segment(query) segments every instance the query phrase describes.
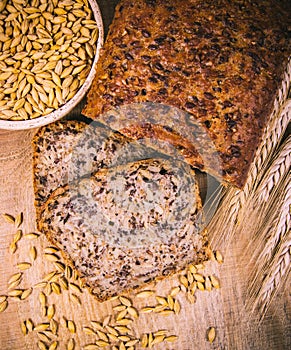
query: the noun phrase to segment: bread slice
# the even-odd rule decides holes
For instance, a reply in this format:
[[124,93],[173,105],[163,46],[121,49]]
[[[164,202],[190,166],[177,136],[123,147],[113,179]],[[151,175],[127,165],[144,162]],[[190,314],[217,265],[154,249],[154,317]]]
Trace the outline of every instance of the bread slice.
[[[87,103],[82,113],[86,116],[99,121],[129,137],[138,138],[159,138],[170,141],[190,164],[215,176],[221,176],[223,180],[239,187],[243,187],[265,128],[268,123],[290,54],[291,42],[289,37],[291,21],[291,2],[287,0],[235,1],[191,0],[121,0],[118,6],[99,60],[97,64],[97,72],[87,97]],[[130,104],[150,103],[166,105],[168,109],[167,113],[153,113],[150,119],[148,113],[136,113],[136,109],[130,112]],[[121,113],[119,106],[128,106],[128,114]],[[183,112],[177,115],[175,108]]]
[[139,288],[158,277],[167,276],[183,268],[190,262],[198,263],[207,259],[207,240],[203,230],[203,223],[201,219],[201,202],[194,173],[187,164],[179,161],[157,158],[137,161],[97,171],[93,176],[86,177],[59,188],[52,194],[46,203],[40,216],[39,226],[51,241],[62,249],[67,260],[71,262],[97,298],[101,301],[125,291]]
[[39,210],[54,190],[84,176],[95,172],[99,169],[108,167],[132,161],[154,156],[156,152],[144,146],[139,142],[134,141],[95,122],[88,124],[73,120],[69,121],[61,120],[39,129],[33,140],[35,204],[37,215],[39,218]]

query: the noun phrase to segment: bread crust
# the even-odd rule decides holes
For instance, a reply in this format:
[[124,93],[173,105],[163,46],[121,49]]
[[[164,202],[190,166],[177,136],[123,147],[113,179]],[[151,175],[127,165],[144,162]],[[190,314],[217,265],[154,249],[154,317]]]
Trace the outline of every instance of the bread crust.
[[[119,106],[150,101],[176,107],[188,113],[190,117],[190,122],[180,121],[185,129],[192,129],[191,120],[196,121],[215,145],[221,166],[223,180],[242,188],[263,134],[263,130],[267,125],[291,50],[288,35],[291,23],[290,15],[291,6],[289,1],[263,0],[246,1],[210,0],[168,0],[122,0],[116,9],[115,16],[97,66],[97,73],[87,97],[87,103],[82,113],[88,117],[98,120],[132,137],[144,137],[147,133],[139,126],[146,120],[137,118],[135,123],[125,130],[122,124],[114,123],[104,117],[105,112]],[[181,149],[186,161],[217,176],[217,170],[209,164],[205,165],[196,155],[184,136],[174,130],[166,135],[167,139]],[[155,127],[160,128],[167,126],[171,117],[164,116]],[[165,137],[165,133],[156,132],[154,137]]]

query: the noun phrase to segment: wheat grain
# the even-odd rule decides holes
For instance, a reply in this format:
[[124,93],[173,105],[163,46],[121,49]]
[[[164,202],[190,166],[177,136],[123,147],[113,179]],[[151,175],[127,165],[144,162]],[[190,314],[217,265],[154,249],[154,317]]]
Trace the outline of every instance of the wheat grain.
[[207,340],[211,343],[213,343],[214,339],[215,341],[216,336],[216,332],[214,327],[211,327],[207,332]]
[[[80,9],[75,9],[74,15],[67,6],[61,9],[56,8],[60,15],[55,12],[54,6],[42,3],[38,7],[27,7],[25,3],[13,3],[15,12],[9,14],[10,2],[3,1],[1,5],[3,15],[5,19],[1,28],[0,41],[4,54],[0,55],[0,60],[16,68],[9,67],[9,71],[0,71],[0,81],[6,81],[5,90],[0,84],[0,93],[4,92],[10,101],[15,102],[12,94],[17,94],[17,100],[26,97],[34,84],[38,74],[50,71],[49,79],[43,83],[48,87],[54,88],[62,86],[61,76],[63,65],[58,63],[68,57],[72,60],[80,60],[84,62],[74,69],[74,74],[78,75],[86,69],[86,78],[95,55],[99,33],[97,25],[93,18],[92,12],[87,2],[79,3]],[[52,99],[57,94],[52,90],[48,103],[44,95],[41,96],[46,107],[40,108],[41,112],[30,113],[36,110],[31,103],[24,104],[24,109],[20,106],[23,102],[17,102],[16,106],[0,111],[0,118],[18,120],[31,119],[40,115],[45,115],[58,108],[65,103],[65,99]],[[72,45],[78,44],[80,56],[75,56],[76,52]],[[54,105],[51,110],[45,111],[49,105]],[[76,91],[70,93],[68,99],[72,98]],[[83,85],[84,80],[80,79],[78,85]],[[86,14],[85,20],[79,14]],[[20,83],[24,77],[26,82]],[[21,71],[16,70],[21,66]],[[22,78],[17,80],[17,75]]]

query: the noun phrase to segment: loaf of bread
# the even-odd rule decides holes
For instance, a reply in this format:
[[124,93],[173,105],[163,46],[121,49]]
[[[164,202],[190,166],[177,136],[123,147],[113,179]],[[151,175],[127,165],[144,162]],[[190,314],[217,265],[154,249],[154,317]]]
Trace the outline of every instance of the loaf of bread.
[[[157,138],[168,141],[176,147],[188,163],[217,176],[221,176],[223,180],[239,187],[244,185],[251,164],[272,110],[274,102],[290,53],[291,2],[284,0],[248,0],[244,1],[212,0],[122,0],[116,9],[115,16],[97,66],[97,74],[87,97],[87,104],[83,110],[83,114],[108,126],[131,138]],[[147,116],[148,102],[155,111],[155,103],[177,108],[180,112],[169,108],[167,113]],[[129,110],[131,104],[140,104],[143,113]],[[119,106],[127,106],[126,113]]]
[[93,175],[57,189],[47,201],[39,218],[39,226],[53,243],[62,249],[66,259],[74,265],[80,276],[91,288],[93,294],[101,301],[125,291],[139,288],[158,277],[167,276],[183,268],[190,262],[199,263],[207,258],[207,239],[202,229],[201,214],[201,202],[194,173],[185,162],[157,158],[138,161],[100,170]]

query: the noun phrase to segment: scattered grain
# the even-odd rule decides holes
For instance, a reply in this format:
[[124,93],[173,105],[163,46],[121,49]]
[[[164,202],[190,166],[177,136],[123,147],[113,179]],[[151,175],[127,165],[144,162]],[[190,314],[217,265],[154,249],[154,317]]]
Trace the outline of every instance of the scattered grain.
[[47,316],[50,321],[54,316],[55,314],[55,306],[53,305],[49,305],[51,306],[48,306],[47,312]]
[[127,310],[130,315],[135,318],[138,318],[138,312],[136,308],[132,307],[128,307]]
[[166,298],[160,296],[156,296],[156,300],[160,303],[159,304],[166,306],[168,306],[168,302]]
[[103,340],[107,342],[109,341],[109,340],[106,334],[103,332],[99,330],[97,330],[97,334],[101,340]]
[[33,330],[38,331],[42,331],[47,330],[50,326],[50,324],[48,323],[41,323],[39,324],[35,326],[34,326]]
[[2,214],[2,216],[5,220],[6,222],[11,224],[15,224],[15,220],[14,216],[11,215],[7,213],[3,213],[5,214]]
[[147,334],[143,334],[141,340],[141,346],[142,348],[146,348],[148,344],[148,336]]
[[[22,279],[22,273],[20,272],[18,273],[16,273],[11,276],[8,281],[8,285],[9,285],[14,282],[18,281]],[[1,298],[0,301],[1,303]]]
[[74,304],[78,305],[82,305],[81,300],[76,294],[72,294],[71,293],[70,298]]
[[83,327],[84,334],[85,333],[91,335],[97,335],[97,331],[96,333],[92,328],[88,327]]
[[97,346],[100,347],[104,347],[109,346],[109,342],[102,340],[97,340],[96,343]]
[[18,229],[15,234],[13,239],[13,243],[15,243],[15,244],[22,238],[23,234],[22,230],[20,229]]
[[[23,212],[19,213],[15,218],[15,225],[16,227],[20,227],[22,225],[23,221]],[[25,57],[20,58],[22,59]]]
[[99,350],[99,346],[95,344],[87,344],[86,346],[85,344],[84,350]]
[[57,341],[53,341],[50,345],[48,350],[56,350],[58,346],[58,342]]
[[23,290],[21,289],[15,289],[8,292],[8,294],[9,297],[21,297],[21,296],[23,292]]
[[221,255],[220,251],[217,250],[215,253],[215,257],[217,262],[221,264],[222,264],[224,260],[222,254]]
[[175,286],[177,287],[172,288],[170,294],[172,297],[175,297],[180,291],[181,290],[179,286]]
[[141,310],[142,313],[150,313],[154,311],[155,309],[155,307],[143,307]]
[[122,304],[128,307],[132,306],[132,304],[131,300],[123,296],[120,296],[119,299]]
[[175,335],[171,335],[164,338],[164,340],[168,342],[175,342],[178,338],[179,337]]
[[8,305],[8,301],[6,300],[4,300],[4,301],[0,303],[0,313],[5,311],[7,309]]
[[56,321],[53,319],[51,319],[50,322],[50,329],[54,335],[57,335],[58,328],[58,324],[57,321]]
[[26,326],[26,322],[24,321],[22,321],[21,324],[21,330],[23,334],[23,335],[27,335],[28,334],[28,330]]
[[73,283],[69,283],[69,288],[76,293],[82,293],[82,289],[77,285]]
[[37,345],[40,350],[48,350],[47,346],[46,346],[45,342],[41,341],[39,341],[38,340]]
[[160,336],[155,336],[151,344],[152,346],[156,344],[158,344],[164,341],[165,337],[164,335],[158,335]]
[[32,320],[31,319],[27,319],[26,322],[26,326],[28,331],[31,332],[32,332],[34,328],[34,324]]
[[76,325],[74,321],[72,320],[68,320],[67,323],[67,327],[71,334],[72,332],[72,334],[76,333]]
[[38,332],[37,335],[40,340],[44,342],[50,342],[51,340],[46,334],[42,332]]
[[214,327],[210,327],[207,332],[207,339],[210,343],[214,343],[212,342],[214,341],[216,336],[216,332]]
[[218,279],[218,278],[213,275],[209,276],[211,283],[214,288],[219,289],[220,287],[220,283]]
[[59,284],[55,282],[52,282],[51,285],[52,290],[55,294],[60,295],[61,293],[61,288]]
[[75,348],[75,340],[72,338],[70,338],[67,344],[67,350],[74,350]]
[[29,251],[29,255],[32,261],[35,261],[37,257],[37,251],[35,246],[32,246]]
[[32,294],[33,288],[31,288],[24,290],[22,293],[20,298],[22,299],[20,300],[25,300]]
[[37,239],[39,236],[39,234],[34,232],[30,232],[32,233],[25,234],[24,237],[25,238],[31,240]]
[[116,321],[118,321],[124,318],[127,314],[127,309],[121,311],[117,314],[116,319]]

